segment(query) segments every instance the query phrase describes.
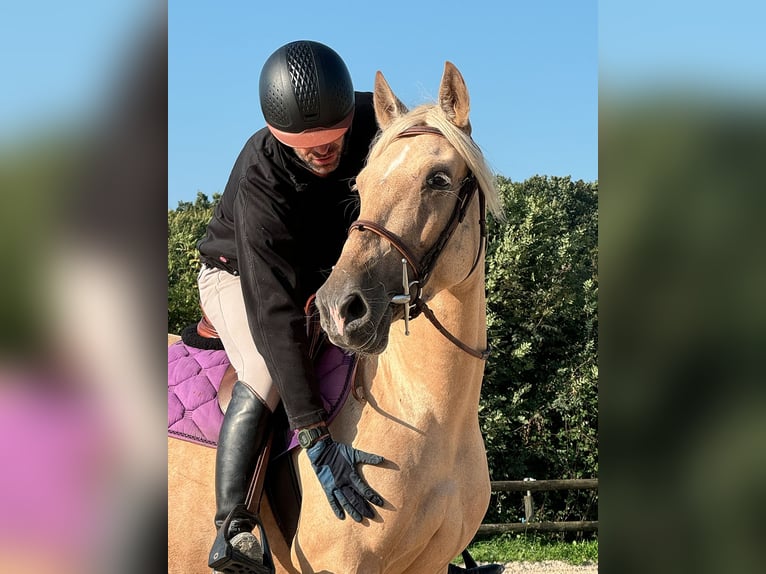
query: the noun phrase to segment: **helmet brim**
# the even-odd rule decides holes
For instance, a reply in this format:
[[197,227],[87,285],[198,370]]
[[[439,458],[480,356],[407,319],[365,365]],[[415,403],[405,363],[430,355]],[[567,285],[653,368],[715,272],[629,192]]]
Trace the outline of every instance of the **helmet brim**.
[[297,148],[307,148],[318,147],[332,143],[344,135],[348,131],[353,119],[353,110],[340,122],[327,128],[315,128],[296,133],[281,131],[267,124],[267,127],[277,140],[290,147]]

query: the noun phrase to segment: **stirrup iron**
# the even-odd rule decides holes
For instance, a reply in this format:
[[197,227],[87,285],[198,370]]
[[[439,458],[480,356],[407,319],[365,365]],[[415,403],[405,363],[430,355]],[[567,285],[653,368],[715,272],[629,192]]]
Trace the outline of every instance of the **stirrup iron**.
[[[225,574],[275,574],[275,568],[265,532],[258,516],[248,511],[244,504],[236,505],[230,513],[219,530],[209,555],[208,566],[216,571]],[[231,543],[232,535],[228,532],[231,521],[236,518],[250,520],[257,527],[263,554],[263,564],[257,563],[237,549]]]

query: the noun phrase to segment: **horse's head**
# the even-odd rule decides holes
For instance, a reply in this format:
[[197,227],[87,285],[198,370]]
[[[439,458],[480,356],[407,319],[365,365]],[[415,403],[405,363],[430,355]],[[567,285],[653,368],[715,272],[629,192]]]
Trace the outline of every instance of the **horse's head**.
[[[483,202],[476,199],[487,186],[491,189],[490,208],[495,209],[496,198],[489,173],[476,146],[470,138],[469,97],[463,78],[453,64],[446,62],[437,104],[420,106],[410,113],[392,91],[380,71],[376,76],[374,95],[375,114],[381,131],[356,182],[360,198],[359,220],[352,226],[340,257],[326,283],[319,289],[316,299],[322,326],[334,344],[350,350],[370,354],[380,353],[386,348],[391,321],[404,317],[407,299],[427,301],[440,291],[463,280],[474,271],[483,255],[479,221],[483,219]],[[403,268],[408,278],[409,288],[403,287]]]

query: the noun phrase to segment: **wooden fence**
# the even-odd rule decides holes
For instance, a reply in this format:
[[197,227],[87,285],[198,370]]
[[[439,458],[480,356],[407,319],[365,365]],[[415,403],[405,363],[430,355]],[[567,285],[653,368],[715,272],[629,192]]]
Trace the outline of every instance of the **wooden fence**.
[[530,532],[534,531],[561,532],[581,531],[586,532],[598,530],[598,521],[540,522],[534,522],[534,505],[532,492],[541,491],[598,489],[598,479],[543,480],[526,479],[522,481],[491,481],[492,492],[524,492],[525,521],[521,523],[489,524],[482,524],[478,530],[478,534],[492,534],[510,532]]

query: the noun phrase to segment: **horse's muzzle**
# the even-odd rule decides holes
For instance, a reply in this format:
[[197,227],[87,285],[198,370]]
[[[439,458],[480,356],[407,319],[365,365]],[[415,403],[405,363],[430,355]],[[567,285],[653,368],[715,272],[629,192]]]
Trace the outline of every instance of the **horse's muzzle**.
[[378,354],[386,348],[388,341],[388,330],[392,316],[389,300],[382,286],[375,288],[363,288],[347,285],[338,285],[331,275],[327,282],[317,291],[316,304],[320,314],[321,325],[332,343],[349,351],[367,354]]

